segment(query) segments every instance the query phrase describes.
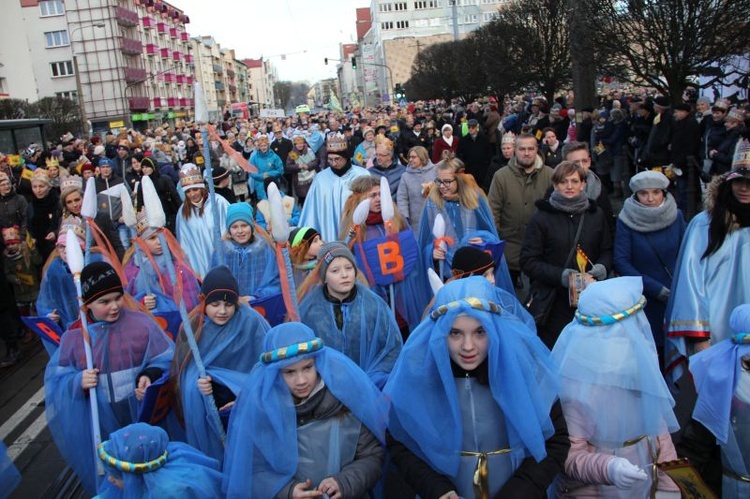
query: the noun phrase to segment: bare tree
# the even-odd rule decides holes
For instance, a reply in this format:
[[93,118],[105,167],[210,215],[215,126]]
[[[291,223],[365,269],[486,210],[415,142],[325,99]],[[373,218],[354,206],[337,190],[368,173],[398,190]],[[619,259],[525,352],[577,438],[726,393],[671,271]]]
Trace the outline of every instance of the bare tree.
[[703,86],[709,86],[736,76],[723,69],[733,56],[745,54],[750,48],[750,0],[584,0],[585,8],[590,14],[585,16],[598,48],[610,57],[602,61],[602,70],[634,84],[651,86],[670,97],[673,102],[679,102],[684,86],[689,78],[701,75],[712,77]]

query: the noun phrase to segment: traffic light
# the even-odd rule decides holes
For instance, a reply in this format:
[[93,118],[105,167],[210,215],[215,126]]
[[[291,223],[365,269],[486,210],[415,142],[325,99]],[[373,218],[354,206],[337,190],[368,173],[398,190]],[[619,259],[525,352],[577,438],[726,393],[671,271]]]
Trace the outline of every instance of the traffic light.
[[328,60],[327,56],[324,60],[326,66],[327,64],[328,66]]
[[394,88],[394,92],[396,99],[401,100],[404,96],[404,91],[401,84],[397,83]]
[[356,57],[352,57],[351,60],[352,69],[357,69],[357,62]]

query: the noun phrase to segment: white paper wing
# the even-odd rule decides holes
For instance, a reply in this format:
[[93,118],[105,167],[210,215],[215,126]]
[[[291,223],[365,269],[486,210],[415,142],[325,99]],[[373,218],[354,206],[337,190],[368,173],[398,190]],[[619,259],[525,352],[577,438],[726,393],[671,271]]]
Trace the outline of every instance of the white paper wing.
[[366,220],[370,210],[370,199],[366,198],[359,203],[355,209],[353,213],[352,218],[354,225],[359,225],[363,224]]
[[149,227],[156,228],[160,228],[166,226],[166,218],[160,199],[153,183],[149,176],[144,175],[141,181],[141,185],[144,203],[144,207],[148,218]]
[[381,203],[381,212],[383,220],[386,221],[393,220],[394,214],[394,206],[392,198],[390,192],[390,187],[388,181],[385,177],[381,177],[380,181]]
[[272,235],[275,241],[282,244],[288,240],[290,230],[286,215],[282,201],[281,195],[275,183],[270,183],[267,188],[267,192],[270,208]]
[[433,294],[433,295],[437,295],[438,291],[445,285],[437,274],[431,267],[427,269],[428,278]]
[[195,123],[208,123],[208,112],[205,94],[199,83],[195,83],[194,86],[195,115]]
[[128,227],[135,228],[137,220],[131,198],[124,185],[125,184],[118,184],[122,187],[121,192],[122,215],[124,222]]
[[79,240],[72,229],[68,229],[66,236],[66,251],[67,263],[70,269],[73,274],[80,274],[84,265],[84,256],[80,246]]
[[97,213],[97,195],[95,181],[94,177],[90,177],[87,181],[84,194],[81,210],[82,216],[88,218],[95,218]]

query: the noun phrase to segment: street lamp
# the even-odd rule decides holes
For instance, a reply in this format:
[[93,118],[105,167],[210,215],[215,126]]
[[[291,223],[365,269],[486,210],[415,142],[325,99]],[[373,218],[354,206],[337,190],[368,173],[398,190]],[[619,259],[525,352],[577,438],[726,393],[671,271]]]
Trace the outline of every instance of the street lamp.
[[83,132],[85,136],[89,133],[88,124],[84,102],[81,82],[77,56],[75,50],[73,50],[73,34],[82,29],[90,27],[97,28],[104,28],[106,24],[99,22],[79,26],[72,30],[69,35],[69,41],[73,54],[73,60],[76,82],[76,87],[78,103],[83,126]]

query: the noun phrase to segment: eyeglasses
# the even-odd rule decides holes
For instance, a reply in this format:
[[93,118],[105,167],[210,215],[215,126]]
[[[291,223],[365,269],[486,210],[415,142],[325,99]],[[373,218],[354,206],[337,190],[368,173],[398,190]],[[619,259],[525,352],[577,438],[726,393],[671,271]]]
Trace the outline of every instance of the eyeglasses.
[[456,178],[449,180],[445,180],[435,179],[434,182],[438,187],[447,187],[451,185],[452,183],[457,181],[457,179]]

